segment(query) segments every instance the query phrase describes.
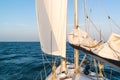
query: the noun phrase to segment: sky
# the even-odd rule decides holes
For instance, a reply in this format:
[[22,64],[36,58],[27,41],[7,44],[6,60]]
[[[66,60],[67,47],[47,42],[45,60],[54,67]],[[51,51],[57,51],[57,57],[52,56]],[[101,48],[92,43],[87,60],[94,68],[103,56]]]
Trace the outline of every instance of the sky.
[[[0,41],[19,41],[39,41],[38,32],[37,22],[36,13],[35,4],[35,0],[0,0]],[[110,15],[115,22],[119,25],[120,25],[120,4],[119,6],[120,0],[87,0],[86,5],[86,13],[90,16],[92,20],[97,26],[102,26],[97,28],[102,29],[104,34],[108,34],[104,37],[107,37],[110,32],[110,30],[107,30],[111,27],[109,26],[113,26],[112,29],[114,32],[115,30],[117,34],[118,32],[119,34],[120,30],[117,29],[113,23],[109,23],[108,19],[107,21],[107,16]],[[69,32],[72,28],[73,30],[74,19],[73,15],[74,17],[73,10],[74,12],[73,5],[73,0],[68,0],[68,5],[67,28],[67,32]],[[80,2],[84,0],[78,0],[79,6],[78,12],[79,16],[79,23],[80,27],[84,29],[85,18],[83,17],[84,15],[83,2]],[[90,28],[90,29],[94,30],[90,27],[92,26],[89,22]]]

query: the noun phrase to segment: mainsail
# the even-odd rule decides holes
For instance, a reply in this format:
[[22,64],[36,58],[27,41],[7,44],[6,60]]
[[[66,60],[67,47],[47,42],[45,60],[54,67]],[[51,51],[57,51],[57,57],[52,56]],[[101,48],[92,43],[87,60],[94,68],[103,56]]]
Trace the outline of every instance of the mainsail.
[[92,39],[86,32],[80,29],[76,30],[77,29],[73,29],[70,33],[69,32],[68,39],[70,43],[71,44],[81,47],[89,51],[91,51],[96,54],[102,57],[114,60],[116,60],[120,61],[120,35],[113,33],[112,34],[109,39],[106,43],[102,43],[98,42],[97,41]]
[[120,61],[120,35],[113,33],[112,33],[108,41],[102,45],[96,50],[94,52],[96,53],[100,56],[106,58]]
[[68,35],[68,39],[70,43],[75,45],[80,46],[88,50],[90,50],[96,46],[96,44],[97,46],[99,42],[97,42],[97,41],[92,39],[88,34],[88,33],[83,30],[79,28],[77,29],[73,29]]
[[39,30],[40,42],[41,48],[43,51],[44,52],[48,54],[59,56],[66,57],[66,30],[67,13],[67,0],[36,0],[36,4],[38,23]]
[[100,41],[101,42],[97,42],[97,41],[92,39],[85,31],[81,30],[82,29],[76,30],[75,29],[73,30],[69,33],[68,38],[70,45],[75,48],[83,51],[89,55],[95,58],[100,60],[101,61],[105,62],[111,65],[112,66],[116,67],[116,68],[120,69],[120,35],[113,33],[112,34],[108,40],[108,41],[104,43]]

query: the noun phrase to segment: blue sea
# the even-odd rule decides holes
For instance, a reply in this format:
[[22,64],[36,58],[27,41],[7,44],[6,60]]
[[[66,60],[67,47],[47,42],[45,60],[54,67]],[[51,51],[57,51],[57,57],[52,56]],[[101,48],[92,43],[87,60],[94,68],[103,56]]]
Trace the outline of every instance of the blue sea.
[[[46,76],[50,73],[51,69],[52,62],[55,60],[57,61],[57,67],[60,63],[60,57],[57,57],[45,54],[41,51],[40,47],[40,43],[38,42],[0,42],[0,80],[44,80]],[[104,63],[105,67],[105,73],[106,77],[112,80],[120,80],[120,71],[116,69],[111,67],[108,65]],[[67,42],[67,59],[69,62],[73,62],[73,49]],[[79,56],[80,56],[80,62],[83,55],[84,54],[82,51]],[[89,59],[89,55],[87,58]],[[110,76],[111,75],[113,76]]]

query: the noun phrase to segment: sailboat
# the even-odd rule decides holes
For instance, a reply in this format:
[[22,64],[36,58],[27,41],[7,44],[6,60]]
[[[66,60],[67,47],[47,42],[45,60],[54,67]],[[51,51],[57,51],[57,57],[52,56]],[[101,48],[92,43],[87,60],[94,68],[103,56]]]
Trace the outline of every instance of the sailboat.
[[[102,75],[102,69],[101,69],[103,65],[102,65],[101,61],[107,62],[107,63],[112,65],[120,69],[120,65],[115,63],[119,63],[120,59],[120,35],[113,33],[107,42],[103,43],[95,40],[91,38],[87,32],[82,30],[79,26],[78,23],[78,0],[74,0],[74,23],[75,29],[72,30],[68,35],[69,44],[74,48],[74,64],[71,63],[67,61],[66,56],[66,35],[67,17],[67,8],[68,0],[36,0],[36,8],[38,27],[40,39],[40,43],[42,51],[46,54],[48,54],[54,56],[58,56],[61,58],[61,62],[60,66],[56,67],[56,59],[54,62],[53,60],[52,71],[46,78],[46,80],[92,80],[108,80],[107,78]],[[89,61],[87,61],[86,66],[87,67],[82,67],[83,62],[84,62],[87,55],[89,55],[95,58],[94,61],[95,68],[95,72],[89,71]],[[86,53],[85,54],[79,66],[79,50],[81,50]],[[96,59],[98,59],[100,73],[98,73]],[[104,53],[109,53],[109,55],[104,55]]]

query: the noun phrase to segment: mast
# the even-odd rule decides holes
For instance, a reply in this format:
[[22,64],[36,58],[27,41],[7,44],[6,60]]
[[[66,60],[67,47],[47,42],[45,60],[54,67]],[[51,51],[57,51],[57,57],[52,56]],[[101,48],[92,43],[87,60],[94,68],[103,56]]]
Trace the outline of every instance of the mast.
[[[78,0],[74,0],[74,25],[75,29],[78,29]],[[74,59],[75,71],[74,71],[76,74],[79,73],[79,65],[78,67],[79,63],[79,50],[78,49],[74,49]]]

